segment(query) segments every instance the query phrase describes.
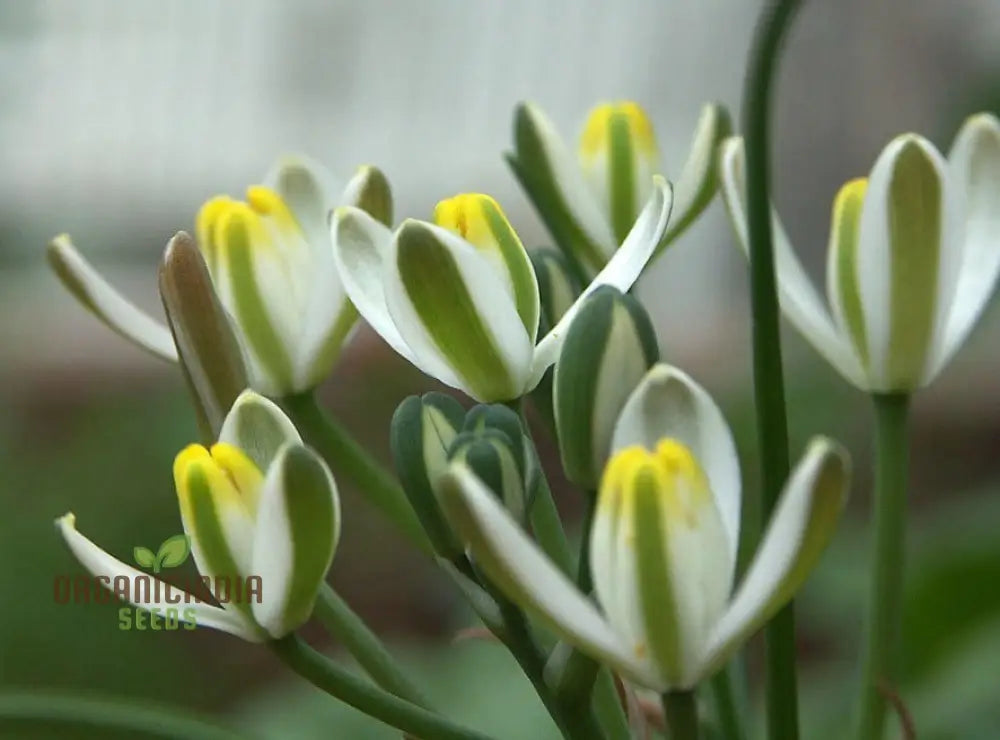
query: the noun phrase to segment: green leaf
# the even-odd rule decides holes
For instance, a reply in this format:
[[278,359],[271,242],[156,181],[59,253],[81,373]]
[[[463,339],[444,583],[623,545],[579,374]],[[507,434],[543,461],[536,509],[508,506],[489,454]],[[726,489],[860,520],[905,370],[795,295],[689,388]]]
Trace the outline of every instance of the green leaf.
[[140,546],[135,546],[133,553],[133,557],[135,561],[140,567],[147,568],[152,568],[154,565],[156,557],[152,551],[147,548]]
[[159,551],[156,557],[157,565],[157,571],[163,567],[177,567],[185,562],[190,552],[190,546],[188,537],[184,534],[180,534],[169,538],[161,544]]

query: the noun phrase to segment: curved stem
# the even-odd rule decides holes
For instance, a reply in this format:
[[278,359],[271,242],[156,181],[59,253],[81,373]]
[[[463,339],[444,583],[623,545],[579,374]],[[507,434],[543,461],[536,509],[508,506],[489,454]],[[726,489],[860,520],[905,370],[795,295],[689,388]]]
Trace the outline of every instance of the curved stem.
[[421,706],[430,706],[416,687],[403,673],[380,640],[329,584],[323,584],[317,598],[314,614],[333,637],[339,640],[376,684],[395,695]]
[[697,713],[697,707],[694,692],[690,691],[668,691],[662,695],[662,703],[670,740],[697,740],[699,736],[699,727]]
[[336,477],[344,476],[414,544],[429,555],[432,551],[429,541],[402,489],[391,473],[330,415],[319,406],[312,392],[282,398],[282,404],[306,441],[320,453],[330,466]]
[[894,687],[897,679],[896,666],[899,654],[900,606],[902,597],[908,456],[907,432],[909,396],[905,394],[873,395],[876,424],[876,476],[874,496],[874,554],[865,641],[865,651],[858,737],[864,740],[875,740],[883,736],[886,711],[885,693]]
[[333,697],[386,724],[423,740],[485,740],[488,736],[459,726],[434,713],[369,684],[346,670],[307,645],[294,635],[269,643],[270,647],[293,671]]
[[96,696],[76,695],[32,690],[0,692],[0,729],[31,722],[55,723],[122,731],[148,736],[181,740],[238,740],[243,735],[216,725],[209,720],[192,715],[177,707]]
[[[771,229],[770,162],[769,129],[773,78],[785,33],[799,5],[799,0],[773,0],[766,5],[758,23],[750,56],[744,91],[743,125],[746,142],[746,173],[753,346],[754,386],[761,467],[762,514],[766,520],[770,515],[789,471],[788,435],[780,339],[779,313]],[[769,736],[774,740],[798,737],[798,721],[793,610],[790,603],[766,627],[767,707]]]

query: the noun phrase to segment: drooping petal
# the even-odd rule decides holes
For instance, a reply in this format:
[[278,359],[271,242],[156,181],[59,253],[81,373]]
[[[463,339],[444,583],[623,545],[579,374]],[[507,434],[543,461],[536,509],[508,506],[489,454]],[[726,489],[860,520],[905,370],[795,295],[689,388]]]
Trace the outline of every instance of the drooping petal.
[[521,103],[515,111],[514,128],[515,154],[508,159],[556,241],[565,252],[572,254],[589,274],[596,274],[612,255],[617,244],[611,226],[564,142],[547,116],[533,103]]
[[292,422],[275,403],[251,390],[247,389],[240,394],[225,417],[218,438],[219,442],[233,446],[247,455],[262,472],[268,470],[279,450],[288,443],[302,443],[301,437]]
[[340,507],[336,484],[326,464],[310,449],[300,444],[290,444],[282,448],[269,469],[261,491],[260,504],[254,535],[252,573],[261,578],[261,598],[251,603],[255,620],[274,638],[282,637],[303,624],[311,616],[317,592],[331,563],[340,535]]
[[955,206],[949,202],[954,190],[947,187],[944,160],[931,143],[917,135],[907,134],[895,138],[880,155],[871,172],[860,220],[858,252],[858,282],[869,348],[869,383],[871,390],[887,392],[913,390],[922,384],[944,326],[954,289],[960,256],[955,228],[959,225]]
[[393,240],[392,232],[364,211],[355,207],[343,206],[334,211],[331,227],[334,255],[340,277],[349,298],[366,322],[398,353],[413,364],[423,369],[397,328],[386,304],[384,281],[385,265],[389,257]]
[[627,101],[599,105],[589,115],[580,137],[579,156],[582,171],[607,214],[618,243],[625,239],[638,214],[640,205],[648,198],[653,175],[661,173],[660,156],[652,125],[646,114],[638,104]]
[[707,391],[680,369],[660,362],[651,368],[627,400],[616,423],[611,445],[612,454],[634,445],[653,450],[661,439],[670,438],[679,441],[690,450],[705,472],[726,533],[729,547],[729,573],[731,577],[735,567],[739,538],[741,507],[741,476],[738,456],[731,432],[721,411]]
[[670,224],[660,246],[661,250],[678,237],[690,226],[712,201],[718,188],[717,165],[717,156],[721,142],[733,132],[729,114],[725,107],[719,104],[708,104],[703,107],[689,146],[687,158],[675,182],[675,204]]
[[[68,513],[55,522],[74,556],[93,576],[105,579],[112,585],[116,578],[128,579],[130,596],[135,594],[135,584],[147,581],[151,583],[148,593],[149,599],[129,602],[135,606],[148,611],[156,609],[162,614],[170,610],[176,610],[180,619],[193,613],[196,625],[224,631],[251,642],[261,642],[267,637],[254,623],[235,610],[225,609],[203,602],[173,586],[167,584],[118,560],[76,530],[74,514]],[[180,598],[180,607],[177,601],[167,601],[166,597],[169,592],[175,593],[172,599]]]
[[[609,464],[602,482],[591,545],[591,560],[596,592],[613,628],[625,624],[637,652],[647,652],[665,685],[676,688],[690,688],[699,680],[705,642],[723,610],[731,588],[727,535],[705,474],[689,449],[677,440],[663,439],[651,450],[633,446],[618,452]],[[613,520],[601,523],[606,536],[597,529],[598,518]],[[631,589],[638,600],[620,597]],[[599,565],[608,560],[611,567]]]
[[165,360],[176,362],[178,358],[172,335],[167,327],[141,310],[112,287],[77,250],[65,233],[54,238],[48,245],[47,258],[56,275],[71,294],[86,308],[110,328],[136,345]]
[[653,192],[628,236],[611,259],[536,347],[527,391],[533,389],[538,383],[548,367],[556,361],[568,328],[584,300],[601,285],[610,285],[622,292],[627,292],[639,277],[664,233],[670,216],[672,203],[672,189],[669,183],[660,176],[655,176]]
[[496,201],[492,197],[481,194],[463,194],[438,202],[433,218],[437,225],[453,232],[478,249],[504,278],[531,343],[535,343],[539,321],[539,287],[530,259],[519,238]]
[[656,685],[656,679],[648,673],[648,665],[635,659],[594,606],[538,548],[519,527],[488,488],[464,466],[457,464],[441,478],[440,485],[442,503],[452,525],[467,544],[476,563],[507,596],[547,621],[563,638],[592,655],[606,661],[620,671],[645,685]]
[[384,275],[387,304],[396,326],[419,361],[418,366],[441,381],[459,388],[481,402],[506,401],[523,395],[531,365],[532,346],[515,304],[502,277],[475,247],[443,228],[413,220],[406,220],[398,230]]
[[734,597],[716,626],[707,651],[705,676],[720,667],[741,644],[789,601],[808,576],[831,539],[845,502],[849,483],[849,461],[845,450],[832,440],[817,437],[809,445],[805,454],[793,471],[781,495],[758,551]]
[[[222,445],[232,455],[215,455],[199,445],[191,445],[176,456],[174,464],[174,475],[184,529],[190,539],[192,553],[201,573],[210,577],[241,578],[252,574],[254,518],[257,509],[261,474],[254,464],[235,448]],[[237,600],[232,606],[249,616],[249,605]],[[252,483],[253,490],[240,490],[237,481]]]
[[[862,389],[867,388],[867,382],[859,362],[848,342],[840,335],[820,297],[798,259],[777,215],[772,208],[772,227],[775,266],[780,304],[784,315],[827,361],[851,383]],[[743,140],[738,137],[732,137],[723,143],[720,154],[720,171],[722,192],[738,243],[746,256],[750,253],[747,229],[745,172]]]
[[949,312],[941,348],[929,373],[931,378],[945,365],[968,336],[989,300],[1000,274],[1000,121],[992,114],[979,114],[968,119],[956,139],[948,158],[948,175],[950,186],[956,188],[963,203],[964,230],[961,263],[957,285]]

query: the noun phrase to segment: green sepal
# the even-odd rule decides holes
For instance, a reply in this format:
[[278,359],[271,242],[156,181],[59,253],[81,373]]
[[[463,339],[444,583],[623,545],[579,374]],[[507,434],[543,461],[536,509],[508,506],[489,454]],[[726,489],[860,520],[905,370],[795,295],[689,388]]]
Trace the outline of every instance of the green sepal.
[[497,428],[485,428],[477,432],[464,431],[455,438],[449,451],[449,462],[464,462],[489,489],[499,498],[517,521],[524,521],[527,511],[526,478],[524,468],[508,435]]

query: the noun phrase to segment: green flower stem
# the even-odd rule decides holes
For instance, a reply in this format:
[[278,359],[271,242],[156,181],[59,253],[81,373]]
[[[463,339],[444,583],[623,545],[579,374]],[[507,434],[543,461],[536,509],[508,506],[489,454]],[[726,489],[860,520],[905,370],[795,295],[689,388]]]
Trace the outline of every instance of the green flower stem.
[[886,691],[896,686],[899,652],[900,610],[903,584],[908,452],[907,436],[909,396],[905,394],[873,395],[876,432],[876,475],[874,497],[874,556],[866,627],[862,693],[860,700],[859,737],[863,740],[877,740],[883,736],[886,711]]
[[500,637],[534,687],[539,697],[557,725],[565,740],[603,740],[604,737],[590,703],[564,702],[551,690],[544,678],[545,655],[532,636],[527,620],[521,610],[487,584],[487,590],[491,591],[499,604],[504,624],[504,633]]
[[0,735],[14,737],[6,733],[30,723],[57,723],[61,725],[97,728],[106,731],[114,730],[147,737],[169,738],[175,740],[238,740],[245,735],[231,731],[179,708],[148,702],[127,701],[113,698],[34,690],[28,691],[0,691]]
[[590,533],[596,511],[597,501],[597,491],[587,491],[585,494],[584,511],[578,560],[577,565],[577,584],[583,593],[588,593],[593,589],[592,576],[590,566]]
[[668,691],[662,695],[662,703],[670,740],[697,740],[699,736],[699,727],[696,702],[694,692],[690,691]]
[[429,707],[427,700],[415,686],[403,673],[379,639],[330,585],[324,583],[319,592],[314,614],[334,638],[339,640],[376,684],[387,691],[420,706]]
[[710,687],[723,737],[729,740],[744,740],[746,735],[742,726],[737,708],[732,682],[732,664],[716,674],[710,681]]
[[312,392],[284,397],[281,402],[306,441],[324,457],[336,477],[349,479],[371,503],[383,513],[410,541],[427,554],[433,552],[430,543],[405,495],[397,481],[373,455],[361,445],[330,415],[319,406]]
[[422,740],[485,740],[488,736],[456,725],[437,714],[409,702],[370,684],[345,669],[310,647],[294,634],[272,642],[268,644],[287,666],[321,690],[362,712],[386,724]]
[[[779,313],[771,229],[770,152],[769,129],[773,78],[785,33],[799,4],[799,0],[771,0],[765,7],[759,20],[750,54],[744,92],[743,126],[746,140],[746,175],[751,294],[754,386],[761,468],[762,515],[769,518],[789,471],[788,435],[780,339]],[[773,740],[793,740],[798,737],[798,707],[795,662],[794,609],[790,602],[766,627],[766,699],[769,737]]]

